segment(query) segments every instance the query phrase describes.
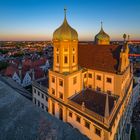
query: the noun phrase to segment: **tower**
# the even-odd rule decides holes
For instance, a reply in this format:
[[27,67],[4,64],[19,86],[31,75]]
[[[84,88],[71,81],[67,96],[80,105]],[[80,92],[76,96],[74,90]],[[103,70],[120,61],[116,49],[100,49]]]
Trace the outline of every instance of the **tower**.
[[74,29],[68,24],[66,16],[66,9],[64,9],[64,20],[62,24],[59,28],[54,31],[52,40],[54,49],[53,48],[54,53],[53,62],[53,69],[49,69],[49,90],[48,95],[49,93],[48,104],[48,109],[49,113],[64,121],[68,120],[67,119],[67,115],[66,108],[63,104],[67,104],[68,98],[75,94],[76,93],[82,90],[82,69],[78,69],[78,35],[75,29]]
[[101,21],[101,27],[100,31],[95,37],[95,44],[100,45],[109,45],[110,43],[110,38],[108,34],[104,32],[103,28],[103,24]]
[[53,35],[53,39],[54,53],[53,70],[60,73],[71,73],[77,70],[78,68],[78,61],[77,57],[78,49],[78,35],[76,31],[68,24],[66,16],[66,9],[64,9],[64,20],[61,26],[57,29],[55,31]]

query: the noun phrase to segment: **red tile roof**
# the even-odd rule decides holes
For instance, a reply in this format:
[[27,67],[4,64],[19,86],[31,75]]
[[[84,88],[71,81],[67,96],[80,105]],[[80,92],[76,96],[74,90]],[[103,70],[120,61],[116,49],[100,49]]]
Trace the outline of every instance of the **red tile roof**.
[[108,72],[115,73],[118,71],[118,67],[120,54],[121,46],[115,45],[95,45],[91,43],[86,43],[82,44],[79,44],[78,49],[78,62],[80,66],[90,69],[102,71]]
[[7,67],[4,74],[5,76],[9,76],[12,77],[15,72],[18,72],[18,69],[16,65],[12,64],[11,65]]

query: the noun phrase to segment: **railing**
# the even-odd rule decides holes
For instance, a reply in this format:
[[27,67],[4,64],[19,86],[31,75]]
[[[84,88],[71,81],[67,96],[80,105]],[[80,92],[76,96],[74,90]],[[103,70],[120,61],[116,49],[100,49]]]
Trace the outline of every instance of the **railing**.
[[80,111],[81,112],[86,114],[87,116],[87,114],[93,117],[101,122],[104,122],[104,117],[94,112],[89,110],[90,109],[85,108],[83,109],[81,108],[83,107],[78,104],[70,100],[68,100],[68,104],[72,106],[73,107],[74,107]]

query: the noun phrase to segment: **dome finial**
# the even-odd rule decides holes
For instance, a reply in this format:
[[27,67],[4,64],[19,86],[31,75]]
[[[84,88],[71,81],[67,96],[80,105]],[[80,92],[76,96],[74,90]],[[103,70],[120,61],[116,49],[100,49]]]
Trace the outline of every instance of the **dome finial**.
[[65,7],[64,10],[64,15],[66,19],[66,13],[67,9]]
[[101,20],[101,30],[103,30],[103,22]]

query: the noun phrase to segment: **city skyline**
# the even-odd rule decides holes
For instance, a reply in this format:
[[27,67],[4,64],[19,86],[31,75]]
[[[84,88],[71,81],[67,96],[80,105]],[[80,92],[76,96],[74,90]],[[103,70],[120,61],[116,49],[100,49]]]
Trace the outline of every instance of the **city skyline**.
[[110,35],[111,40],[122,40],[123,33],[129,34],[131,39],[135,40],[139,39],[140,33],[139,27],[140,23],[140,2],[137,0],[134,1],[130,0],[125,1],[120,0],[116,1],[111,0],[107,1],[77,0],[78,1],[70,0],[62,0],[59,2],[55,0],[49,1],[51,0],[40,0],[42,1],[36,0],[23,0],[19,1],[17,0],[9,1],[11,0],[6,0],[1,2],[0,9],[0,13],[3,13],[0,17],[2,20],[0,24],[0,41],[22,41],[26,40],[37,41],[52,40],[52,35],[54,31],[57,27],[61,25],[64,17],[64,12],[63,10],[66,6],[67,10],[67,17],[69,24],[77,30],[79,36],[79,40],[85,40],[90,41],[94,40],[94,36],[99,32],[101,27],[100,22],[103,21],[103,27],[106,33]]

